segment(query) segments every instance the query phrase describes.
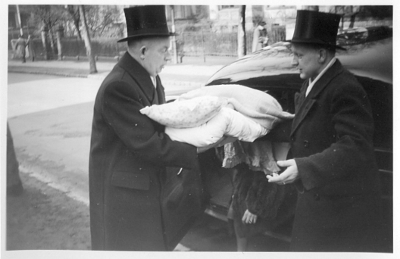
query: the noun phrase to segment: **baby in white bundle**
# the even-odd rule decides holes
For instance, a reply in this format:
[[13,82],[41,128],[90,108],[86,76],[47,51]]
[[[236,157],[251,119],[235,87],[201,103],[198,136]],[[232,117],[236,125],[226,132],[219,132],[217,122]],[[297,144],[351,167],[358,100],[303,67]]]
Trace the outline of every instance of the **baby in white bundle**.
[[229,107],[222,107],[216,115],[205,123],[201,124],[200,126],[187,128],[180,128],[166,127],[164,132],[174,140],[191,144],[198,147],[204,147],[215,143],[225,136],[233,137],[229,139],[232,141],[236,139],[247,142],[252,142],[256,139],[268,133],[268,130],[252,120],[246,117],[240,113]]
[[256,139],[265,135],[279,122],[283,119],[288,119],[295,116],[283,111],[279,103],[271,96],[264,92],[239,85],[218,85],[216,86],[209,86],[194,90],[182,95],[175,102],[159,105],[155,105],[143,108],[141,112],[156,121],[166,126],[165,132],[173,140],[189,143],[197,147],[202,147],[213,144],[217,142],[224,137],[231,137],[228,141],[233,141],[237,139],[247,142],[252,142]]

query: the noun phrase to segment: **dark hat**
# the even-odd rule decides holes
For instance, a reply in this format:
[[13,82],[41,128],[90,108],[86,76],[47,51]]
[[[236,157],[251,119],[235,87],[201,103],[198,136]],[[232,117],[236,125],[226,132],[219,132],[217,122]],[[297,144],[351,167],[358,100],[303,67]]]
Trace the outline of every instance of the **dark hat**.
[[336,38],[338,31],[339,24],[341,16],[336,14],[305,10],[298,10],[297,15],[295,28],[293,36],[290,42],[295,43],[303,43],[318,44],[332,47],[336,48],[345,49],[341,47],[336,45]]
[[137,6],[128,8],[124,8],[127,30],[127,37],[119,40],[118,42],[121,42],[136,38],[150,37],[159,36],[164,36],[166,37],[175,35],[173,33],[169,32],[165,13],[165,5],[149,5],[147,6]]

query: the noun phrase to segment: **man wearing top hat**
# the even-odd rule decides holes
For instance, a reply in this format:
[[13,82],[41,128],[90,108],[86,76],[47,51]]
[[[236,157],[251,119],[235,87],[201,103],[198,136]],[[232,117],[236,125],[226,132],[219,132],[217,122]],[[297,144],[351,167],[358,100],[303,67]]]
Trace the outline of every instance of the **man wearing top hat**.
[[365,92],[354,76],[346,70],[335,56],[336,44],[336,37],[340,19],[339,15],[312,11],[298,10],[294,35],[291,41],[294,58],[293,63],[298,67],[301,79],[306,79],[300,91],[295,97],[295,116],[291,126],[289,159],[285,161],[278,161],[278,165],[284,169],[280,175],[268,176],[270,182],[281,184],[294,184],[298,192],[298,197],[292,234],[291,249],[295,251],[379,251],[381,242],[379,234],[380,214],[380,189],[377,166],[375,161],[372,140],[374,127],[370,104]]
[[95,101],[93,118],[89,165],[90,211],[92,250],[113,250],[160,251],[173,249],[184,235],[195,218],[203,212],[202,199],[203,192],[199,175],[196,146],[173,141],[164,133],[164,127],[138,111],[144,107],[165,102],[164,88],[158,75],[170,58],[169,49],[171,34],[168,30],[165,14],[165,6],[138,6],[125,9],[128,36],[118,41],[127,41],[128,50],[105,79],[100,87]]

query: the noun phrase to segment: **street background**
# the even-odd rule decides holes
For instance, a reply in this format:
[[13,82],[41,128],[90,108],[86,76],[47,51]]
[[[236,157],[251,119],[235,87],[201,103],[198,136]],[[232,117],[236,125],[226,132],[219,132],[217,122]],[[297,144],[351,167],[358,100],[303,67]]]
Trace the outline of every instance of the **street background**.
[[[125,47],[116,43],[114,39],[122,37],[124,29],[122,6],[104,5],[87,5],[81,8],[77,5],[5,5],[3,18],[8,17],[8,49],[15,58],[21,53],[15,49],[16,40],[21,33],[32,36],[29,51],[35,57],[35,62],[30,61],[31,55],[23,65],[20,60],[8,60],[7,83],[3,84],[1,91],[1,106],[9,111],[2,113],[3,125],[1,132],[5,131],[5,120],[9,121],[20,166],[20,174],[25,192],[21,196],[2,198],[2,253],[7,248],[7,258],[44,258],[40,251],[64,251],[46,258],[82,258],[76,254],[64,252],[84,251],[85,257],[98,257],[102,254],[90,251],[88,183],[88,160],[93,103],[95,96],[103,78],[112,68]],[[183,63],[168,65],[161,74],[162,81],[170,98],[203,85],[220,67],[235,60],[234,56],[241,55],[244,49],[251,50],[254,30],[261,20],[267,22],[269,44],[283,40],[289,40],[293,33],[297,9],[306,9],[343,14],[341,29],[347,29],[359,38],[368,37],[364,26],[392,26],[393,14],[392,6],[354,6],[350,5],[338,6],[262,5],[266,2],[259,5],[170,5],[166,10],[169,24],[174,26],[180,36],[176,38],[176,52],[178,56],[184,54]],[[175,251],[236,251],[234,232],[227,223],[204,214],[181,242]],[[91,31],[91,53],[97,53],[96,58],[103,57],[96,61],[98,73],[89,75],[89,61],[81,59],[88,55],[88,51],[80,34],[81,28],[88,26],[76,20],[77,11],[86,11]],[[260,235],[250,239],[249,251],[269,251],[284,252],[288,250],[288,243]],[[288,253],[267,253],[260,256],[287,258]],[[348,258],[351,254],[323,254],[324,258],[343,256]],[[310,258],[310,254],[291,253],[290,256]],[[342,40],[351,42],[352,38],[344,32]],[[230,259],[243,253],[228,253]],[[374,258],[378,255],[362,255],[362,258]],[[104,22],[109,25],[108,29],[98,25]],[[132,253],[117,253],[121,255],[138,256]],[[314,253],[311,257],[320,258],[322,254]],[[173,253],[175,258],[187,253]],[[60,61],[61,55],[71,56]],[[19,257],[15,252],[26,251]]]
[[[116,63],[111,61],[98,61],[96,65],[99,73],[90,75],[88,61],[40,61],[23,63],[19,60],[8,60],[7,114],[18,160],[20,164],[20,174],[25,192],[19,197],[7,197],[6,208],[6,231],[2,228],[7,250],[90,250],[88,183],[88,160],[92,114],[95,95],[103,79]],[[211,75],[224,65],[235,60],[235,58],[207,57],[206,62],[201,58],[187,58],[184,63],[167,65],[160,74],[167,96],[175,96],[203,85]],[[236,251],[236,243],[233,231],[226,222],[221,221],[204,214],[177,247],[175,251]],[[288,251],[288,243],[260,235],[250,239],[249,251]]]

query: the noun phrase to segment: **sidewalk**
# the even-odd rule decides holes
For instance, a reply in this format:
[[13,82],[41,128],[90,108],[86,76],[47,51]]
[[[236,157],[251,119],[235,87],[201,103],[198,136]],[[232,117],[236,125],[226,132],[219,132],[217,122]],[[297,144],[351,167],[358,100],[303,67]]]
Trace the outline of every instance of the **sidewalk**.
[[[12,73],[14,76],[23,73],[29,77],[29,74],[46,75],[52,75],[53,79],[46,80],[38,85],[33,82],[29,85],[23,84],[13,85],[13,87],[8,89],[8,117],[24,114],[28,111],[32,112],[90,101],[94,100],[98,88],[103,80],[113,68],[118,60],[107,59],[109,60],[102,59],[96,62],[98,73],[94,74],[89,74],[89,62],[86,60],[73,60],[69,59],[60,61],[56,60],[45,61],[41,60],[33,62],[28,59],[26,63],[22,63],[21,60],[8,59],[8,73]],[[224,65],[234,61],[234,57],[207,57],[206,62],[200,57],[187,57],[182,64],[167,64],[160,75],[168,99],[173,99],[183,93],[203,86],[213,74],[217,71]],[[34,85],[39,88],[29,95],[20,95],[18,92],[32,91]],[[38,102],[37,99],[43,99],[47,102]],[[7,83],[12,83],[10,80],[11,76]]]
[[[41,60],[33,62],[28,59],[26,63],[22,63],[20,60],[12,59],[8,59],[8,72],[19,73],[43,74],[70,77],[77,77],[103,79],[111,70],[117,62],[117,60],[111,59],[101,59],[95,62],[98,73],[92,74],[89,73],[89,62],[86,60],[73,60],[69,58],[61,61],[53,60],[45,61]],[[236,57],[219,57],[211,56],[205,58],[205,63],[203,57],[184,57],[183,63],[177,64],[168,63],[159,76],[165,81],[164,76],[167,80],[172,76],[180,75],[176,81],[193,82],[205,82],[210,76],[216,72],[223,66],[236,60]]]

